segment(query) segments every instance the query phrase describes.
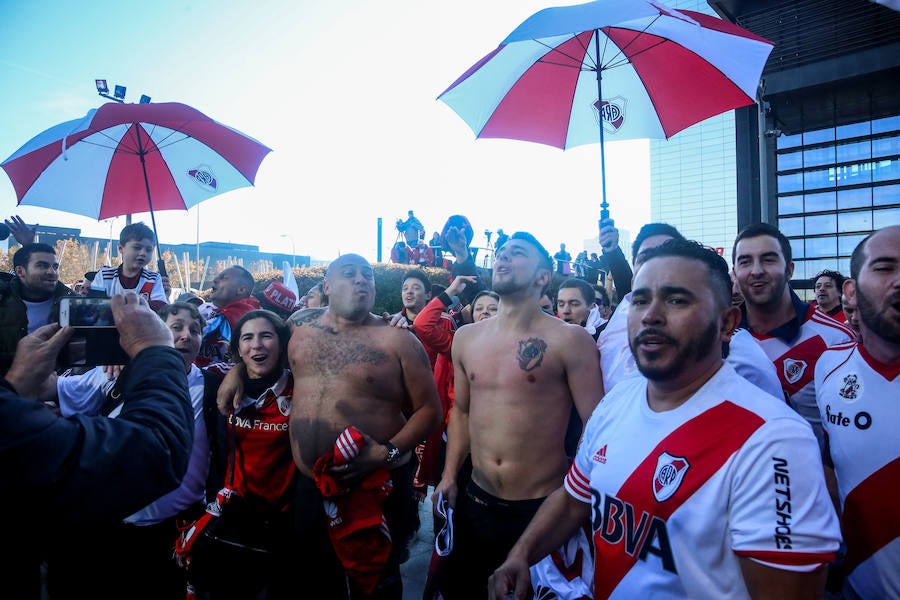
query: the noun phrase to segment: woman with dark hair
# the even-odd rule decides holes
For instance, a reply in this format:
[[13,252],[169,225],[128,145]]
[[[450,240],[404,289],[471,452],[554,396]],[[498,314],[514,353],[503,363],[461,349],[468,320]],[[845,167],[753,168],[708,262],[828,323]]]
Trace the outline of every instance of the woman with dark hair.
[[293,377],[285,367],[290,331],[279,315],[267,310],[254,310],[245,314],[237,323],[230,342],[230,350],[237,363],[229,377],[240,377],[244,395],[238,407],[229,409],[227,417],[227,467],[224,487],[207,509],[208,514],[217,515],[217,519],[200,519],[194,529],[200,529],[200,522],[210,522],[209,529],[194,533],[197,543],[181,542],[190,548],[189,576],[198,598],[223,599],[254,598],[265,589],[268,598],[280,598],[296,593],[288,576],[292,516],[290,512],[295,472],[289,439],[288,424],[292,401]]

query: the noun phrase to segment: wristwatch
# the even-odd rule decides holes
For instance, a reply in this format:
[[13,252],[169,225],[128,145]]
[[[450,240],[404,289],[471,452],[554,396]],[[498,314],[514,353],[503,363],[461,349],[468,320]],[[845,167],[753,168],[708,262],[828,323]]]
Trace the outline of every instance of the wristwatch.
[[385,462],[389,465],[393,465],[399,462],[402,453],[396,446],[389,442],[386,442],[382,444],[387,451],[387,456]]

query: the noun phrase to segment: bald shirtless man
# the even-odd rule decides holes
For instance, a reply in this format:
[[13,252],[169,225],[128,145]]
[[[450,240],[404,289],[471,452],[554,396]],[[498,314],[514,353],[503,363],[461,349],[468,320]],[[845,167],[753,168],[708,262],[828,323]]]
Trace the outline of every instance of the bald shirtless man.
[[[459,328],[452,347],[455,376],[455,404],[450,414],[445,470],[435,492],[435,501],[441,493],[455,510],[454,546],[448,560],[447,587],[443,591],[447,600],[487,598],[487,579],[502,561],[546,496],[558,487],[569,466],[563,444],[573,402],[584,423],[603,394],[598,352],[590,335],[579,325],[570,325],[542,311],[538,301],[552,277],[552,261],[546,250],[530,233],[516,232],[496,254],[492,286],[501,299],[497,317]],[[457,475],[470,452],[473,470],[470,478],[458,488]]]
[[[323,290],[330,300],[327,307],[298,310],[289,320],[293,331],[287,352],[295,382],[290,424],[290,435],[294,459],[299,470],[296,511],[297,515],[299,555],[295,565],[298,581],[326,598],[387,598],[400,600],[403,594],[398,561],[415,525],[417,509],[412,490],[411,450],[441,424],[442,412],[428,358],[423,347],[409,331],[392,327],[371,313],[375,299],[374,275],[370,264],[358,255],[346,254],[329,264]],[[313,466],[320,457],[330,455],[340,434],[351,425],[364,435],[358,455],[342,466],[331,467],[327,473],[341,485],[357,491],[360,483],[384,467],[388,468],[393,488],[382,508],[390,529],[392,548],[374,591],[362,592],[363,586],[341,565],[328,536],[329,520],[323,507],[323,498],[314,482]],[[408,421],[404,416],[403,406],[413,407]],[[366,548],[356,548],[364,558],[369,555]],[[350,566],[366,568],[365,563]]]

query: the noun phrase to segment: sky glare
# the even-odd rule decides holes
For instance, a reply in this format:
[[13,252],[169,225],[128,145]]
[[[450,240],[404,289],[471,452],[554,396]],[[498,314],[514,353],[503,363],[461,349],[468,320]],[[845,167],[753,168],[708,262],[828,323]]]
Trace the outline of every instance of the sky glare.
[[[264,251],[301,253],[323,261],[351,251],[376,260],[378,217],[383,219],[383,260],[398,235],[393,224],[412,208],[431,236],[451,214],[466,214],[477,231],[474,244],[484,245],[484,230],[530,231],[549,248],[582,248],[583,240],[596,236],[601,192],[599,145],[589,145],[566,151],[525,142],[475,138],[465,123],[436,96],[533,12],[562,2],[523,0],[424,2],[407,0],[326,2],[305,0],[248,2],[193,0],[145,2],[4,2],[0,31],[0,161],[38,133],[61,122],[81,117],[104,102],[94,91],[94,78],[127,86],[127,101],[134,102],[144,93],[157,102],[183,102],[273,148],[262,164],[254,186],[217,196],[188,211],[159,211],[156,220],[162,243],[217,241],[259,245]],[[634,231],[649,218],[649,143],[641,140],[606,143],[607,196],[618,226]],[[17,204],[12,185],[4,172],[0,177],[0,216],[20,215],[28,222],[80,228],[86,236],[117,237],[125,218],[103,221]],[[132,217],[149,223],[149,214]]]

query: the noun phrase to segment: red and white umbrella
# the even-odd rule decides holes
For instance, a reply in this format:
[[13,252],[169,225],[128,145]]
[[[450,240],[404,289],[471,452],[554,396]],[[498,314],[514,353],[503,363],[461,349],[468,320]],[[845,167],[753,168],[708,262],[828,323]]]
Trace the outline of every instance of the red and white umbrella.
[[0,165],[11,179],[19,204],[32,205],[102,219],[150,211],[155,228],[154,210],[185,210],[216,195],[238,188],[253,185],[259,166],[270,149],[242,133],[212,119],[192,107],[178,103],[121,104],[111,102],[88,112],[85,117],[57,125],[35,136]]
[[457,79],[439,98],[454,110],[480,138],[507,138],[534,142],[566,149],[589,143],[601,143],[601,168],[604,136],[608,139],[668,138],[696,123],[735,108],[753,104],[761,73],[774,44],[738,26],[706,14],[673,9],[653,0],[601,0],[578,5],[549,8],[531,15],[496,48]]

